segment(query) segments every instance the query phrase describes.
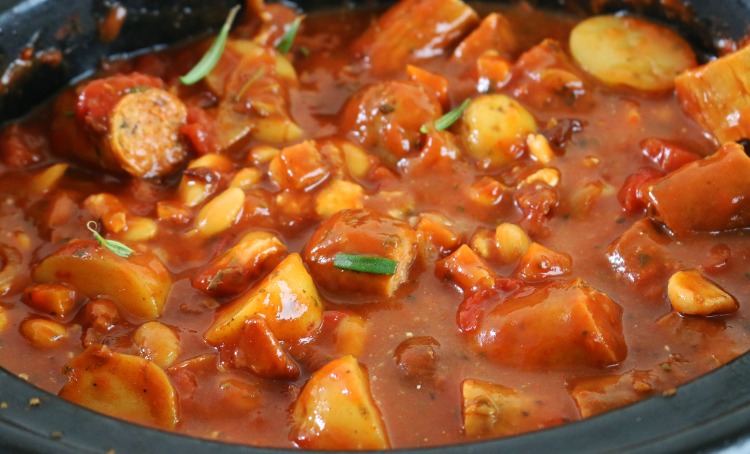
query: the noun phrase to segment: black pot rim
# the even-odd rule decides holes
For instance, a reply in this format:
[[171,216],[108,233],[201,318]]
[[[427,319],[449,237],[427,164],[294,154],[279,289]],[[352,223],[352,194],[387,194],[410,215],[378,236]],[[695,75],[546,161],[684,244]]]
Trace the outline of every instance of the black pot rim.
[[[679,387],[673,396],[657,395],[615,411],[550,429],[508,438],[443,447],[402,449],[395,452],[434,453],[488,453],[503,452],[524,453],[553,452],[590,453],[615,452],[644,453],[651,452],[670,453],[718,450],[735,444],[750,436],[750,354],[746,354],[714,371]],[[0,451],[35,454],[50,453],[105,453],[111,450],[117,453],[178,451],[183,454],[217,451],[228,454],[279,454],[299,451],[244,446],[199,439],[139,426],[111,418],[72,404],[37,388],[0,367]],[[29,84],[4,97],[0,92],[0,118],[7,119],[20,113],[14,105],[40,101],[30,88],[35,82],[52,80],[59,87],[96,65],[102,56],[137,51],[143,48],[173,42],[217,26],[234,0],[221,0],[221,8],[211,4],[213,12],[206,21],[193,21],[183,18],[185,26],[181,31],[144,41],[126,30],[124,42],[95,47],[73,43],[63,51],[71,63],[58,68],[42,68],[40,75],[31,76]],[[49,24],[60,25],[60,10],[69,16],[71,8],[80,8],[79,12],[94,11],[104,0],[72,0],[47,6],[43,0],[0,0],[0,29],[6,30],[5,38],[17,36],[16,29],[27,17],[32,26],[55,30]],[[695,1],[686,1],[709,30],[738,39],[747,32],[750,21],[750,0],[727,0],[720,2]],[[14,55],[6,46],[26,44],[23,40],[8,39],[0,48],[0,67],[4,64],[2,56]],[[95,22],[85,17],[81,26],[90,27],[78,38],[91,39]],[[300,0],[300,5],[330,5],[338,2]],[[46,9],[21,11],[16,7],[29,4]],[[202,0],[184,0],[180,3],[193,3],[200,15]],[[43,32],[38,39],[43,44],[48,37]],[[556,0],[548,3],[566,4],[566,0]],[[47,97],[54,91],[41,92]],[[149,0],[132,0],[143,4]],[[627,1],[614,2],[625,5]]]

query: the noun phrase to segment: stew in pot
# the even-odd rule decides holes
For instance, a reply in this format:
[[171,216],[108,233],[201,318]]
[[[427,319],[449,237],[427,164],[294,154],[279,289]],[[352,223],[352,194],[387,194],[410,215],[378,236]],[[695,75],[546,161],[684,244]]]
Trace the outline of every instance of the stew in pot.
[[63,398],[114,417],[195,436],[260,446],[324,449],[380,449],[444,445],[529,432],[587,418],[659,393],[675,393],[678,385],[726,363],[750,348],[747,296],[750,292],[750,160],[744,148],[750,135],[750,49],[728,44],[720,56],[705,60],[671,27],[629,14],[584,17],[535,9],[524,2],[510,6],[469,5],[459,0],[402,0],[385,11],[332,11],[305,15],[285,4],[250,2],[214,39],[183,48],[105,64],[97,76],[71,87],[26,119],[5,126],[0,135],[0,364],[36,385]]

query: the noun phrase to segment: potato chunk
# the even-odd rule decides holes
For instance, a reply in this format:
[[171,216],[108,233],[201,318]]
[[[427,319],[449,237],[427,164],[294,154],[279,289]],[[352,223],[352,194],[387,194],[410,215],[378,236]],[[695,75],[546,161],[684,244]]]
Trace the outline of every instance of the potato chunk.
[[611,85],[622,85],[637,89],[650,91],[667,90],[673,88],[675,77],[687,69],[696,65],[696,57],[689,44],[680,36],[666,27],[635,17],[607,15],[592,17],[579,23],[572,31],[570,37],[570,47],[572,55],[585,70],[604,83]]
[[524,368],[563,369],[582,366],[603,367],[615,365],[624,360],[628,352],[622,330],[622,308],[605,294],[596,290],[581,280],[571,280],[563,282],[556,282],[532,292],[525,291],[509,298],[501,297],[481,322],[477,334],[477,341],[481,350],[487,353],[490,358],[502,364]]
[[393,164],[408,154],[419,150],[422,139],[421,126],[437,119],[442,115],[442,108],[436,96],[422,84],[410,81],[392,80],[369,85],[356,93],[349,99],[342,113],[341,129],[348,132],[353,141],[376,152],[387,164]]
[[750,117],[750,46],[746,46],[736,52],[723,56],[700,67],[686,71],[675,79],[676,90],[683,109],[688,115],[716,138],[722,144],[728,142],[750,137],[750,123],[746,119]]
[[384,422],[370,392],[367,374],[352,356],[344,356],[329,363],[313,374],[301,392],[293,408],[293,420],[290,438],[302,448],[321,450],[361,450],[388,449],[390,445]]
[[[324,221],[311,237],[304,249],[302,254],[316,283],[326,290],[344,297],[353,297],[346,302],[369,302],[379,298],[390,298],[407,279],[409,270],[416,256],[416,233],[404,222],[371,210],[343,210]],[[366,273],[336,268],[333,263],[337,253],[383,257],[397,262],[396,272],[392,275]]]
[[227,250],[207,265],[192,281],[193,287],[209,295],[216,296],[223,296],[236,294],[245,290],[253,279],[260,276],[262,272],[276,265],[286,252],[286,247],[277,236],[272,233],[261,231],[247,233],[235,246]]
[[743,147],[735,143],[727,143],[711,156],[688,164],[658,180],[648,187],[647,196],[652,217],[665,225],[678,237],[694,232],[709,232],[731,230],[750,226],[750,158],[745,153]]
[[465,35],[479,20],[477,13],[470,7],[460,0],[406,0],[398,3],[381,16],[377,22],[373,23],[363,35],[355,41],[352,47],[355,53],[365,56],[369,62],[372,73],[378,75],[384,75],[404,69],[407,63],[441,54],[450,46]]
[[471,437],[501,437],[530,431],[561,424],[565,421],[558,409],[545,404],[539,397],[504,386],[473,379],[467,379],[461,384],[462,404],[462,417],[464,432]]
[[59,391],[59,396],[72,402],[102,413],[136,423],[172,429],[178,421],[177,395],[165,372],[153,363],[140,357],[117,353],[104,346],[96,345],[89,348],[69,362],[65,369],[69,382]]
[[515,271],[516,275],[528,282],[540,282],[551,278],[569,275],[572,264],[572,257],[566,253],[554,251],[547,248],[535,242],[532,242],[522,257]]
[[256,315],[247,320],[237,345],[232,354],[233,366],[248,370],[260,377],[272,379],[296,379],[300,373],[299,368],[282,346],[270,330],[266,321],[263,317]]
[[497,167],[513,160],[515,156],[511,148],[513,144],[522,142],[528,134],[536,132],[537,126],[535,119],[521,104],[506,95],[497,94],[479,96],[472,101],[463,113],[460,131],[469,156],[480,163],[484,167]]
[[309,337],[315,333],[322,324],[323,304],[311,277],[305,268],[299,255],[295,253],[288,256],[267,276],[252,289],[219,310],[214,322],[203,335],[206,341],[215,346],[237,342],[248,320],[256,314],[265,318],[269,328],[276,338],[281,341],[296,342]]
[[600,377],[591,377],[577,381],[571,392],[582,418],[587,418],[620,407],[624,406],[642,399],[664,387],[665,383],[664,377],[658,376],[666,373],[662,370],[656,368],[654,372],[635,370],[631,370],[621,375],[608,375]]
[[668,295],[674,310],[682,314],[691,315],[700,315],[704,316],[733,313],[737,311],[739,307],[737,300],[713,282],[696,270],[683,270],[672,275],[668,282]]
[[172,282],[169,273],[162,263],[155,255],[148,251],[137,252],[128,258],[121,257],[92,241],[86,240],[75,240],[66,244],[46,258],[33,269],[32,276],[37,283],[68,283],[89,298],[104,296],[111,298],[119,304],[121,308],[133,316],[146,319],[158,317],[163,309],[170,291]]

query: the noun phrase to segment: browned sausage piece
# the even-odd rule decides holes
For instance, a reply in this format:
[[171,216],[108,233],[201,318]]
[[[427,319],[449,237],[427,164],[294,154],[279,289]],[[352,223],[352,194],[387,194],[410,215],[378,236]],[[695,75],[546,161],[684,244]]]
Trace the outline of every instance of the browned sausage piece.
[[741,146],[735,143],[727,143],[711,156],[684,166],[678,170],[655,182],[648,189],[649,208],[654,219],[664,224],[678,237],[694,232],[715,232],[750,227],[750,159]]
[[187,156],[187,149],[179,134],[179,128],[185,124],[187,116],[187,109],[180,99],[161,89],[151,88],[144,91],[134,92],[126,95],[115,105],[110,120],[110,132],[105,149],[111,153],[111,157],[122,170],[139,177],[152,177],[170,174]]
[[627,357],[627,348],[622,329],[622,308],[605,294],[578,279],[569,281],[555,282],[531,293],[522,292],[508,299],[501,297],[495,306],[481,322],[477,335],[477,341],[481,349],[492,359],[501,364],[530,369],[541,368],[555,370],[563,370],[573,367],[606,367],[616,365]]
[[408,62],[437,55],[461,38],[478,23],[479,17],[473,9],[460,0],[404,0],[391,8],[358,39],[353,44],[353,51],[368,58],[373,74],[383,75],[403,69]]
[[[324,221],[311,237],[303,251],[303,257],[316,284],[327,291],[348,298],[342,302],[361,303],[389,297],[407,280],[409,269],[416,256],[416,233],[405,222],[377,212],[365,209],[341,211]],[[366,273],[334,268],[334,257],[339,253],[375,256],[395,260],[398,264],[395,274],[389,275]]]

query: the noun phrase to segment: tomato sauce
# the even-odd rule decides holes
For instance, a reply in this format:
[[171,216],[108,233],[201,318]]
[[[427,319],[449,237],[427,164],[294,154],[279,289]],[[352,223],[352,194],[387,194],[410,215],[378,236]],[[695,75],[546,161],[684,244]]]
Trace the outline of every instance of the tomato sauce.
[[[736,149],[724,148],[687,113],[674,89],[656,91],[606,84],[570,57],[569,36],[583,18],[519,6],[478,6],[476,11],[457,1],[443,4],[455,27],[428,45],[400,54],[412,38],[396,11],[308,13],[287,55],[273,49],[297,14],[286,6],[268,4],[264,21],[250,13],[231,34],[220,62],[205,80],[187,87],[178,81],[208,48],[208,43],[107,64],[95,80],[69,89],[29,118],[5,127],[0,135],[0,364],[43,389],[114,416],[199,437],[260,446],[342,449],[435,446],[513,435],[580,420],[674,388],[730,361],[750,348],[747,301],[750,290],[748,226],[735,217],[708,230],[678,224],[657,187],[677,174],[736,159],[745,166]],[[714,313],[691,313],[675,303],[683,270],[694,270],[718,287],[729,309]],[[397,268],[390,274],[348,271],[334,264],[337,253],[371,256]],[[491,139],[490,152],[477,151],[488,130],[488,115],[518,114],[501,127],[520,132]],[[145,410],[119,408],[109,400],[128,396],[139,379],[150,385]],[[92,238],[90,220],[106,239],[121,242],[136,251],[130,258],[116,257]],[[472,98],[456,123],[438,131],[435,120]],[[466,38],[494,13],[500,13],[489,37]],[[721,194],[704,202],[720,211],[733,203]],[[408,0],[416,23],[427,0]],[[105,381],[114,387],[113,395],[90,390]],[[130,363],[150,372],[152,379],[133,373]],[[346,413],[351,405],[361,411],[362,421]],[[123,371],[123,384],[104,372]],[[394,58],[375,58],[378,46]]]

